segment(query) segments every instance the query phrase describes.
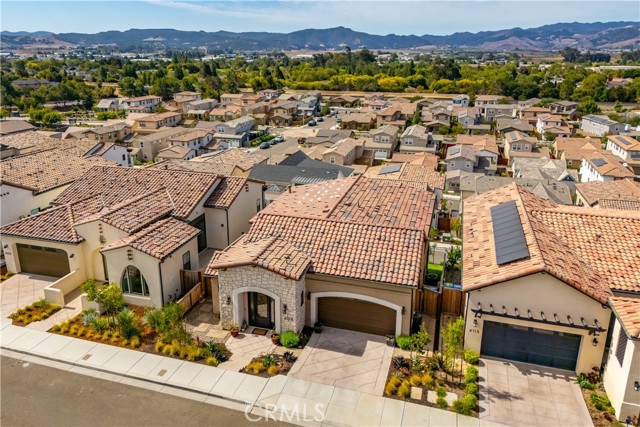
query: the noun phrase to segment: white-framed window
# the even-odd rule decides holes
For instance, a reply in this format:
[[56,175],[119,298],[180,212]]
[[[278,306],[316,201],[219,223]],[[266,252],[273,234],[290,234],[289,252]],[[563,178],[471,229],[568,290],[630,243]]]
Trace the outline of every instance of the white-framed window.
[[404,144],[407,145],[413,145],[413,139],[409,138],[407,138],[406,140],[405,138]]
[[389,136],[381,136],[381,142],[386,143],[388,143],[390,139],[389,140]]
[[330,162],[331,164],[335,164],[336,160],[335,156],[330,156]]
[[518,151],[521,149],[521,145],[519,144],[513,144],[513,150]]
[[132,294],[136,294],[145,296],[149,296],[149,291],[147,283],[144,277],[141,273],[138,268],[132,265],[128,265],[124,270],[122,274],[121,282],[121,286],[124,293]]
[[528,151],[530,146],[528,145],[530,144],[525,144],[524,146],[524,150],[527,151]]
[[472,167],[471,162],[467,161],[466,164],[466,168],[470,168]]

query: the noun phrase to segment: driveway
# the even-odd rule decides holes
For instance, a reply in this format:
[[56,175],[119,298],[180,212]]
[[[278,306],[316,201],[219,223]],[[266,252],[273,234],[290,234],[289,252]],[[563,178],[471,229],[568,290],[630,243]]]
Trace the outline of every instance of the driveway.
[[574,426],[578,427],[593,426],[590,416],[573,372],[539,366],[496,359],[483,358],[480,362],[479,372],[480,382],[479,416],[482,420],[517,426]]
[[386,345],[385,337],[338,329],[325,327],[321,334],[314,333],[287,376],[373,394],[382,395],[393,353],[393,348]]
[[36,275],[27,273],[21,273],[13,276],[0,284],[0,317],[6,317],[18,309],[26,306],[44,297],[43,289],[59,279],[54,277]]

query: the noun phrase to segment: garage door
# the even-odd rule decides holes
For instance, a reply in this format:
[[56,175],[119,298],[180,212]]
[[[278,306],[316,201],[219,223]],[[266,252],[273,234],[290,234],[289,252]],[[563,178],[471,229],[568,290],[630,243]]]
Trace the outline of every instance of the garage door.
[[490,356],[574,371],[576,366],[582,336],[578,335],[507,324],[499,322],[484,321],[481,355]]
[[323,297],[318,299],[318,320],[327,326],[378,335],[395,334],[396,316],[396,311],[384,306],[365,301],[347,298],[331,297]]
[[55,277],[63,277],[70,272],[69,262],[67,254],[64,250],[53,248],[30,245],[17,244],[18,258],[22,272]]

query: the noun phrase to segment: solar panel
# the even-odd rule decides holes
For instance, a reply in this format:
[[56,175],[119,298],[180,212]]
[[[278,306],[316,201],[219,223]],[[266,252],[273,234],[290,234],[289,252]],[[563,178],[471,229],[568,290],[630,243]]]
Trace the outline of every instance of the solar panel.
[[449,149],[449,154],[452,155],[456,154],[460,152],[460,147],[457,147],[457,146]]
[[510,201],[491,207],[491,217],[492,221],[497,264],[502,265],[514,261],[530,257],[530,255],[519,214],[515,201]]
[[398,172],[401,168],[402,164],[394,164],[392,165],[385,166],[379,170],[379,175],[389,174],[388,173]]
[[596,158],[591,161],[598,167],[600,167],[606,164],[606,161],[600,158]]

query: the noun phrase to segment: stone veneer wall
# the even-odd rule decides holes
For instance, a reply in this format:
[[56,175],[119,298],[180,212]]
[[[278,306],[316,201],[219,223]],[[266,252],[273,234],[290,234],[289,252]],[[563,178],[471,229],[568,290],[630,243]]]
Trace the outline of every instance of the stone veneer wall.
[[[227,296],[232,296],[234,289],[245,287],[254,287],[264,289],[272,292],[280,297],[280,307],[276,306],[274,317],[280,315],[280,326],[281,330],[276,332],[280,333],[287,330],[292,330],[299,333],[305,325],[305,306],[309,303],[303,293],[302,297],[303,305],[301,305],[301,295],[305,290],[304,276],[298,281],[292,280],[259,267],[241,266],[218,271],[220,310],[221,321],[228,321],[233,320],[233,303],[227,306],[226,301]],[[282,309],[283,304],[287,304],[287,314],[283,314]],[[240,322],[249,318],[244,318],[245,314],[241,313]],[[241,293],[238,298],[243,298]]]

